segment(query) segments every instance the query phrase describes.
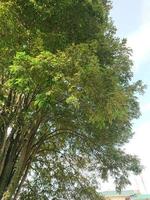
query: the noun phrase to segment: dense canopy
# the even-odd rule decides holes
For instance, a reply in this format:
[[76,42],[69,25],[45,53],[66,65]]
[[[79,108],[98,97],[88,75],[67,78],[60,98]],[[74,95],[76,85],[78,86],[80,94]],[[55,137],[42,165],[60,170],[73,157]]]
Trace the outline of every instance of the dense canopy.
[[106,0],[12,0],[1,0],[0,9],[0,112],[0,199],[5,200],[14,199],[37,199],[46,200],[50,199],[89,200],[103,198],[96,192],[97,178],[105,180],[112,176],[118,190],[129,183],[128,176],[130,172],[140,173],[141,167],[136,156],[128,155],[122,150],[122,146],[132,137],[132,120],[139,116],[139,105],[136,93],[143,92],[142,81],[132,82],[132,63],[130,59],[131,51],[126,45],[126,40],[116,37],[114,27],[109,16],[110,2]]

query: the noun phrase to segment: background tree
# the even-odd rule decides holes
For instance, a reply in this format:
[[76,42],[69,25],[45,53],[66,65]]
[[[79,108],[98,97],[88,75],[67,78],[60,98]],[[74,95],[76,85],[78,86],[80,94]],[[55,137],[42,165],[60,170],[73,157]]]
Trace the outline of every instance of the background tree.
[[143,92],[143,87],[140,81],[135,83],[131,82],[132,77],[130,56],[131,52],[126,46],[126,41],[116,37],[114,28],[109,17],[110,2],[106,0],[57,0],[28,0],[24,2],[20,0],[1,0],[0,11],[0,34],[1,38],[0,47],[0,55],[1,59],[0,68],[0,181],[0,200],[19,199],[95,199],[102,198],[95,192],[95,184],[87,177],[93,172],[105,181],[110,174],[114,179],[118,190],[129,183],[128,176],[129,172],[139,173],[141,169],[138,159],[134,156],[123,153],[122,147],[132,136],[132,119],[139,117],[139,107],[137,97],[137,92]]

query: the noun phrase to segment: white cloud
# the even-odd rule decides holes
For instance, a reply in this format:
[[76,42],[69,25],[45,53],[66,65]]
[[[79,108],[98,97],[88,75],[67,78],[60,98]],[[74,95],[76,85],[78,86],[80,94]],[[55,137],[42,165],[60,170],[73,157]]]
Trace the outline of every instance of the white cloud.
[[150,112],[150,103],[144,103],[146,104],[141,104],[141,111],[144,115],[145,112]]
[[[150,158],[149,154],[150,150],[150,143],[149,145],[150,137],[150,132],[149,134],[150,126],[150,121],[148,121],[141,124],[141,125],[135,128],[135,133],[134,137],[131,141],[127,146],[126,148],[128,153],[138,155],[139,159],[140,157],[141,162],[145,169],[143,171],[142,175],[134,178],[135,180],[135,181],[133,179],[133,183],[136,181],[137,183],[137,185],[141,191],[142,192],[149,192],[150,194],[150,178],[149,180],[150,174]],[[145,185],[145,188],[142,182],[142,178]]]
[[[150,121],[146,121],[134,128],[135,134],[133,138],[130,142],[131,143],[127,144],[125,148],[127,153],[134,155],[137,155],[141,161],[141,163],[144,167],[144,169],[141,175],[137,176],[132,175],[129,177],[132,184],[133,185],[129,185],[126,189],[133,190],[138,190],[142,193],[150,193],[150,158],[149,154],[150,150],[150,132],[149,134],[150,126]],[[111,178],[109,178],[109,182],[108,183],[104,183],[100,181],[101,185],[103,191],[108,190],[115,190],[115,187]]]

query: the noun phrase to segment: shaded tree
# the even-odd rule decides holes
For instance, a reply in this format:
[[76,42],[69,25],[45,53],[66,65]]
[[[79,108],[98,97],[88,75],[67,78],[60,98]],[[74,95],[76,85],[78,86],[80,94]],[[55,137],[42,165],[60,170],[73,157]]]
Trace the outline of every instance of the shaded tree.
[[1,38],[0,47],[0,55],[1,59],[0,68],[0,189],[0,199],[6,200],[19,198],[36,199],[47,199],[51,198],[56,199],[100,199],[95,190],[95,185],[82,173],[85,169],[91,173],[95,171],[103,180],[107,179],[109,174],[113,177],[118,190],[129,183],[128,176],[129,172],[139,173],[141,169],[138,159],[134,156],[123,153],[122,147],[132,136],[132,119],[139,117],[139,106],[136,94],[144,90],[141,81],[134,83],[130,82],[133,76],[131,71],[132,63],[130,59],[131,50],[127,48],[125,40],[121,40],[115,36],[115,30],[109,18],[110,1],[86,0],[82,1],[78,0],[46,0],[42,1],[38,0],[24,2],[20,0],[10,0],[6,2],[2,0],[0,7],[0,34]]

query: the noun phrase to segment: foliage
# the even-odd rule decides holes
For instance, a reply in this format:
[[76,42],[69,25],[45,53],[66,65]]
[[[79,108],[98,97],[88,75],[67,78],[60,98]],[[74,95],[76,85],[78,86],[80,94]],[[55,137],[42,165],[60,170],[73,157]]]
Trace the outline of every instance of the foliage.
[[[121,40],[115,36],[115,29],[109,17],[110,2],[106,0],[66,0],[28,0],[24,2],[20,0],[10,0],[6,2],[2,0],[0,7],[0,35],[2,39],[0,43],[0,55],[1,59],[0,68],[0,164],[0,198],[4,200],[11,199],[26,199],[103,199],[96,193],[96,176],[107,181],[109,174],[113,177],[118,191],[129,183],[128,176],[131,171],[137,174],[142,170],[137,157],[123,153],[122,147],[132,136],[132,119],[139,117],[139,107],[137,93],[143,91],[143,86],[141,82],[131,83],[133,75],[131,71],[132,63],[130,59],[131,51],[127,48],[125,39]],[[91,174],[95,174],[92,179]]]

